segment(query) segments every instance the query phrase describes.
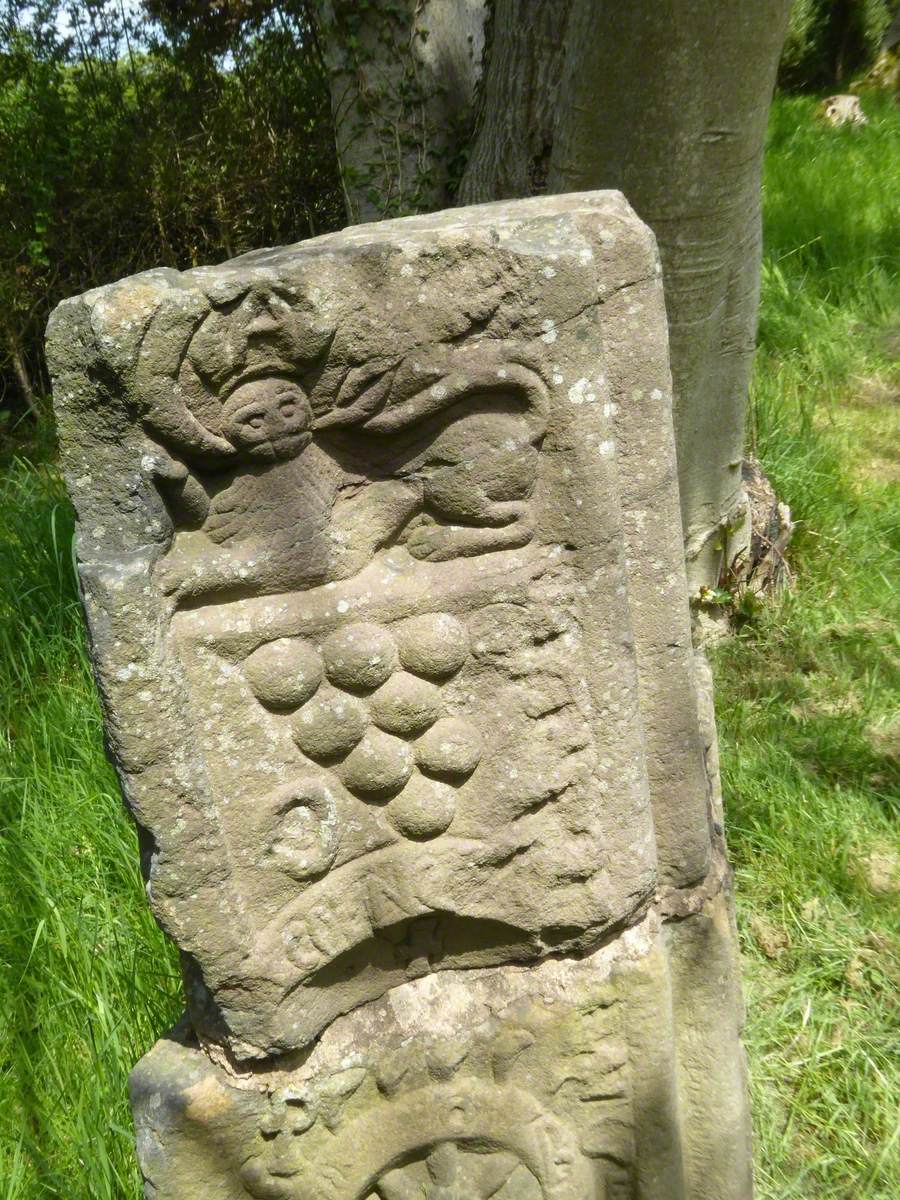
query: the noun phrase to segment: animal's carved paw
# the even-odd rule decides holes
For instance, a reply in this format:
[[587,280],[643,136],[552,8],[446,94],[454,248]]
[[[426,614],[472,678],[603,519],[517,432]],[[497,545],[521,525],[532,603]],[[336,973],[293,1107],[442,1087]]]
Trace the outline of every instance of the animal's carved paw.
[[533,528],[530,522],[524,519],[519,519],[501,527],[483,526],[446,526],[434,524],[423,524],[410,531],[407,538],[407,547],[410,554],[417,559],[435,562],[446,561],[459,557],[466,557],[523,547],[533,538]]
[[177,599],[189,592],[189,582],[191,563],[191,558],[187,555],[172,550],[158,563],[155,574],[155,579],[162,592]]
[[453,529],[445,526],[423,524],[412,530],[408,536],[406,544],[410,554],[417,559],[428,561],[446,561],[458,556],[461,552]]

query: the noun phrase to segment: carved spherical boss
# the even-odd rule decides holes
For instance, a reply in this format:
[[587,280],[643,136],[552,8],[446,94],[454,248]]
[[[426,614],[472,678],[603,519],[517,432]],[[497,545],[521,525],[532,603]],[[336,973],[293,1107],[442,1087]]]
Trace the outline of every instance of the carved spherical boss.
[[112,756],[140,830],[150,903],[182,954],[188,1015],[134,1070],[132,1098],[147,1194],[162,1200],[750,1200],[732,929],[709,690],[691,642],[675,467],[665,305],[655,240],[618,193],[540,197],[381,223],[191,271],[154,270],[64,303],[52,317],[48,343],[64,470],[77,511],[79,571]]

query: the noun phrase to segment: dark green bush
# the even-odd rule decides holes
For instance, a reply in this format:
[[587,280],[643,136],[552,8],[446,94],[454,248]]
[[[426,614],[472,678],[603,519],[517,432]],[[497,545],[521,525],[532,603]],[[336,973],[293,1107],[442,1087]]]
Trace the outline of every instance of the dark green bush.
[[826,89],[847,84],[874,61],[883,36],[897,7],[896,0],[794,0],[779,73],[779,85],[789,90]]
[[139,19],[114,2],[25,4],[22,0],[0,0],[0,393],[9,420],[15,420],[48,389],[41,344],[47,316],[59,299],[136,271],[162,265],[180,268],[221,260],[259,245],[290,242],[337,227],[343,216],[326,78],[303,4],[230,4],[228,21],[208,22],[198,6],[146,5]]

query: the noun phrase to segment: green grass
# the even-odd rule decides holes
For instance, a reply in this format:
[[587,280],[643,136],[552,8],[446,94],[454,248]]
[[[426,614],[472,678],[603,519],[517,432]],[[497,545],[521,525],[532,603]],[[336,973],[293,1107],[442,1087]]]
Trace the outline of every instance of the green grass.
[[830,131],[811,122],[812,101],[782,98],[772,116],[765,182],[766,253],[752,427],[756,448],[780,498],[790,504],[799,527],[790,553],[796,584],[791,592],[760,610],[740,634],[717,650],[717,704],[731,853],[735,865],[748,1011],[747,1037],[753,1086],[758,1194],[763,1199],[893,1200],[900,1195],[900,991],[900,890],[877,877],[900,868],[896,818],[900,789],[900,607],[897,600],[900,505],[900,262],[900,113],[863,97],[873,123],[863,131]]
[[[800,526],[791,554],[796,588],[754,612],[739,635],[716,651],[722,760],[745,961],[759,1197],[763,1200],[892,1200],[900,1194],[900,1146],[895,1119],[900,1086],[898,897],[875,876],[897,861],[898,730],[897,553],[899,463],[897,277],[900,112],[864,99],[874,123],[862,131],[830,131],[812,123],[813,100],[781,99],[773,114],[765,196],[767,244],[752,433],[758,453]],[[71,517],[51,468],[12,465],[0,490],[0,692],[6,738],[0,770],[0,1200],[136,1200],[138,1189],[125,1087],[129,1067],[181,1010],[175,957],[148,915],[138,872],[136,842],[102,751],[100,721],[87,664],[70,559]]]
[[125,1082],[128,1069],[180,1012],[175,956],[148,914],[138,870],[136,837],[119,800],[116,780],[103,755],[100,717],[89,674],[71,562],[72,520],[58,480],[51,470],[12,465],[0,487],[0,699],[6,743],[0,751],[0,1193],[3,1200],[57,1197],[114,1200],[139,1195]]

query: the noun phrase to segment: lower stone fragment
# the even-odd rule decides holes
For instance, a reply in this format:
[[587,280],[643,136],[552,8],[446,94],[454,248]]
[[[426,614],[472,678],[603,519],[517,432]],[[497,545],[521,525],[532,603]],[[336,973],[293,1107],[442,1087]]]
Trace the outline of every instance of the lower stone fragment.
[[214,1064],[183,1029],[158,1042],[132,1073],[132,1097],[147,1195],[155,1200],[608,1200],[746,1200],[751,1194],[749,1143],[731,929],[726,900],[720,895],[700,912],[664,926],[653,912],[611,944],[582,959],[557,959],[530,966],[440,972],[408,983],[335,1021],[312,1048],[247,1074]]

